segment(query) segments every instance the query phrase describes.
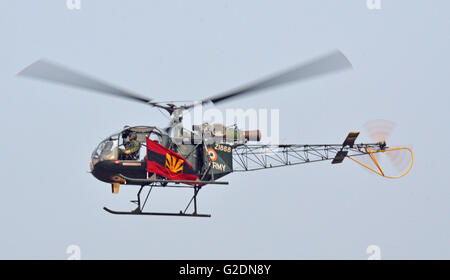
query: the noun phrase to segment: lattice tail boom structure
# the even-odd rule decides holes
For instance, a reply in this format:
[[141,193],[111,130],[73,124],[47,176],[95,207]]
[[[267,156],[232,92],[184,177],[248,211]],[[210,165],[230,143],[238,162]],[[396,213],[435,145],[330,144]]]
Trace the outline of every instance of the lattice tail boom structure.
[[[233,152],[233,171],[236,172],[250,171],[271,168],[309,163],[329,160],[334,164],[341,163],[345,158],[349,158],[378,175],[388,178],[398,178],[402,177],[408,173],[412,167],[413,159],[413,155],[411,149],[407,148],[397,148],[389,149],[385,142],[360,144],[354,143],[360,132],[350,132],[345,140],[342,144],[323,144],[305,145],[299,144],[277,145],[239,145],[234,147]],[[396,151],[394,150],[407,149],[411,154],[411,163],[408,170],[399,176],[388,176],[384,173],[374,155],[387,152]],[[356,160],[360,156],[365,155],[371,156],[370,157],[378,168],[375,170]]]
[[367,149],[374,150],[379,150],[382,145],[381,143],[376,143],[372,144],[356,144],[352,147],[343,147],[342,144],[304,145],[297,144],[287,145],[244,145],[238,146],[233,149],[233,170],[234,172],[255,170],[285,166],[302,164],[330,160],[334,160],[338,154],[345,154],[345,157],[353,157],[368,154]]

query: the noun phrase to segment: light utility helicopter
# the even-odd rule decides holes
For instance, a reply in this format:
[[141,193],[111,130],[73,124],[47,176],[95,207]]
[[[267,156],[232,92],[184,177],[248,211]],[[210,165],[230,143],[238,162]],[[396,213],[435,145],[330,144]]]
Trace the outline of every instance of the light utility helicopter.
[[[413,159],[412,151],[407,147],[388,148],[384,138],[372,143],[354,143],[360,132],[350,132],[342,144],[292,144],[274,145],[260,144],[261,134],[260,130],[242,131],[235,127],[226,127],[220,124],[201,124],[188,129],[182,126],[183,111],[205,104],[218,104],[229,100],[287,84],[300,81],[351,68],[351,62],[339,51],[334,51],[325,55],[268,77],[220,94],[189,104],[178,105],[174,103],[156,102],[151,99],[117,87],[90,77],[84,74],[45,60],[38,60],[17,74],[21,76],[43,80],[94,91],[112,96],[121,97],[164,110],[169,114],[170,122],[167,127],[145,126],[126,127],[102,141],[92,153],[90,167],[92,175],[99,180],[111,185],[112,193],[117,194],[120,186],[138,185],[137,199],[132,201],[138,207],[131,211],[114,211],[104,207],[106,211],[113,214],[136,215],[155,215],[208,217],[212,215],[198,213],[197,197],[200,190],[208,185],[225,185],[229,182],[217,180],[231,173],[302,164],[330,160],[332,164],[342,163],[346,157],[379,175],[388,178],[400,178],[411,170]],[[180,187],[193,189],[193,195],[184,209],[178,212],[155,212],[143,211],[153,187]],[[378,158],[380,154],[397,152],[404,151],[410,153],[410,163],[404,172],[397,176],[388,175],[382,167]],[[142,202],[141,193],[145,187],[149,187],[146,197]],[[358,160],[362,156],[369,157],[369,163]]]

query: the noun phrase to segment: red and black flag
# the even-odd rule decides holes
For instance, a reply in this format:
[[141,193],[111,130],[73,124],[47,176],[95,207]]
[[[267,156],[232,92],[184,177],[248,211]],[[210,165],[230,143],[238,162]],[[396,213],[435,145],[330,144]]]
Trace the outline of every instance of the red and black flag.
[[191,165],[183,157],[171,150],[159,144],[155,141],[151,140],[147,138],[147,172],[157,174],[165,177],[172,180],[183,180],[194,181],[199,179]]

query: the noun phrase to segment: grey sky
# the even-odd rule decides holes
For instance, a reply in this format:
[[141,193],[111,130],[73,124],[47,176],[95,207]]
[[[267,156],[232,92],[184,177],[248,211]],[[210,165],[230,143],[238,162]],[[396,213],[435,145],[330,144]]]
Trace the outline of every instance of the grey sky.
[[[1,63],[0,72],[3,103],[1,114],[3,133],[0,141],[3,151],[0,166],[2,181],[0,200],[0,258],[42,258],[65,259],[67,245],[80,245],[82,258],[205,259],[305,259],[310,258],[367,259],[366,248],[372,244],[379,245],[383,259],[450,258],[450,192],[448,180],[449,96],[450,3],[446,1],[382,1],[382,10],[368,10],[365,0],[339,1],[156,1],[82,0],[82,10],[68,10],[64,1],[22,1],[0,1]],[[413,148],[416,160],[412,172],[400,180],[389,180],[367,173],[350,161],[332,167],[328,162],[279,169],[233,174],[227,177],[231,184],[225,187],[207,186],[199,195],[200,211],[213,214],[211,219],[159,217],[114,216],[102,211],[103,205],[115,209],[131,209],[136,187],[123,187],[118,196],[110,193],[110,187],[88,174],[90,154],[100,140],[126,125],[153,124],[164,126],[167,120],[158,111],[133,102],[16,77],[16,73],[39,58],[47,58],[123,87],[160,100],[201,99],[333,50],[341,49],[353,64],[354,70],[299,84],[291,85],[227,103],[218,108],[280,108],[280,141],[292,143],[340,143],[349,131],[361,129],[367,120],[386,119],[398,124],[390,140],[391,144],[405,144]],[[183,190],[157,190],[151,200],[155,209],[178,211],[192,193]],[[363,133],[357,141],[368,141]]]

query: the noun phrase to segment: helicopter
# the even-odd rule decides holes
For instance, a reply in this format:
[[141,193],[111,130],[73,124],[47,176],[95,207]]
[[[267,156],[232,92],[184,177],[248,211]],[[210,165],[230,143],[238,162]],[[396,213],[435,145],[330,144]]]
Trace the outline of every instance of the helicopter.
[[[47,60],[38,60],[19,72],[20,76],[56,83],[132,100],[168,112],[170,121],[164,129],[153,126],[127,126],[106,138],[98,144],[91,156],[90,173],[97,179],[111,185],[111,193],[118,194],[121,186],[139,186],[136,200],[131,200],[138,206],[132,211],[117,211],[104,207],[108,213],[122,215],[150,215],[200,217],[211,217],[211,215],[199,213],[197,199],[199,191],[207,185],[226,185],[230,182],[217,180],[233,172],[241,172],[324,161],[330,160],[332,164],[338,164],[349,158],[378,175],[388,178],[401,178],[411,170],[413,159],[412,150],[406,147],[389,148],[384,140],[371,143],[354,143],[360,132],[349,132],[342,144],[284,144],[276,145],[260,144],[261,134],[260,130],[246,131],[239,130],[236,126],[228,127],[221,124],[211,124],[205,123],[185,129],[182,124],[184,112],[205,104],[218,104],[236,98],[260,92],[272,88],[317,77],[352,68],[351,64],[341,51],[336,50],[329,53],[270,76],[231,90],[188,104],[176,105],[175,103],[157,102],[152,99],[120,88]],[[177,212],[161,212],[144,210],[150,194],[154,187],[169,188],[193,188],[193,194],[184,210]],[[377,158],[378,154],[401,150],[409,152],[411,156],[411,165],[399,176],[386,175]],[[369,156],[373,166],[356,159],[359,156]],[[142,201],[142,191],[148,187],[146,198]],[[134,151],[129,148],[130,144],[134,144]]]

